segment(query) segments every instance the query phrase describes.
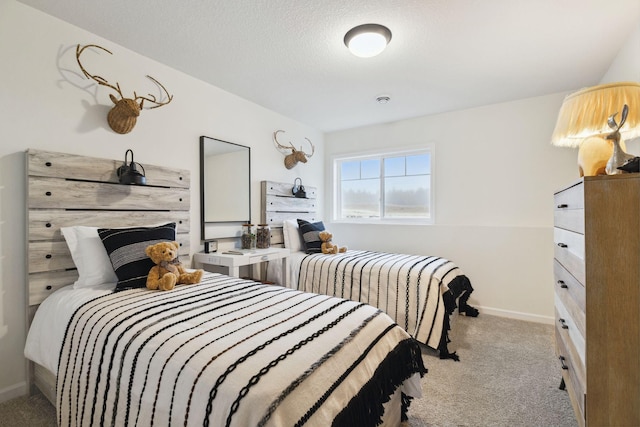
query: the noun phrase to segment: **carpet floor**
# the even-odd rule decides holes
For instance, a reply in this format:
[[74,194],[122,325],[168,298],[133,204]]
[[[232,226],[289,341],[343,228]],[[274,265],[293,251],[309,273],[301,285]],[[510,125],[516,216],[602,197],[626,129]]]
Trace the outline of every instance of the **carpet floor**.
[[412,401],[409,413],[409,423],[410,427],[455,426],[515,426],[576,427],[577,423],[567,392],[559,389],[561,378],[561,370],[554,348],[554,327],[549,325],[480,314],[477,318],[452,315],[452,325],[450,351],[456,351],[461,360],[457,362],[437,358],[436,353],[425,347],[423,351],[423,360],[429,372],[423,377],[423,398]]
[[[559,363],[554,355],[553,326],[481,314],[477,319],[453,315],[450,351],[457,351],[462,361],[440,360],[435,352],[425,347],[423,351],[423,360],[429,371],[423,378],[423,397],[412,401],[409,413],[409,425],[413,427],[520,426],[573,427],[577,425],[567,393],[558,389],[561,378]],[[31,396],[20,397],[0,404],[0,427],[47,427],[56,425],[55,409],[39,392]]]

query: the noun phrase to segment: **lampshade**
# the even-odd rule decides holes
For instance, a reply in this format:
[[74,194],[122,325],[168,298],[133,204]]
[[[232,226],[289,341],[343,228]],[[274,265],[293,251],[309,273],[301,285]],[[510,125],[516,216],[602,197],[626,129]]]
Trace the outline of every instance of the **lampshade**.
[[355,56],[362,57],[372,57],[378,55],[384,50],[391,39],[391,32],[387,27],[377,24],[364,24],[353,28],[347,32],[344,38],[344,43]]
[[621,136],[626,140],[640,136],[640,83],[634,82],[617,82],[582,89],[567,96],[562,104],[551,140],[554,146],[577,147],[587,138],[595,136],[603,136],[612,132],[607,123],[608,117],[615,113],[619,113],[615,118],[619,120],[624,105],[629,105],[629,112],[625,123],[620,129]]

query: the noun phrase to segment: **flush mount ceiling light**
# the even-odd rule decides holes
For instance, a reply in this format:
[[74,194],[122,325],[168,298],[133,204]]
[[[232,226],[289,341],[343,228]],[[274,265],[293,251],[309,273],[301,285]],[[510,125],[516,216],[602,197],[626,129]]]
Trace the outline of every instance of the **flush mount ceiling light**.
[[387,27],[377,24],[364,24],[355,27],[348,31],[344,38],[344,43],[355,56],[362,57],[372,57],[381,53],[390,41],[392,36],[391,32]]

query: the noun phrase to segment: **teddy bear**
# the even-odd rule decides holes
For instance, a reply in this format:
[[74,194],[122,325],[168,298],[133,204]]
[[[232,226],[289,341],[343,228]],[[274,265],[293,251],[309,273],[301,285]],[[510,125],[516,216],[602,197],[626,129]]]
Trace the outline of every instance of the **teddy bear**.
[[347,247],[339,247],[331,242],[332,238],[332,233],[324,231],[319,232],[319,237],[321,241],[321,250],[323,254],[330,254],[343,253],[347,251]]
[[177,242],[164,241],[146,247],[145,252],[150,259],[156,264],[149,272],[146,283],[146,287],[151,290],[172,290],[176,284],[195,284],[200,282],[204,273],[201,269],[190,272],[186,271],[178,259],[179,244]]

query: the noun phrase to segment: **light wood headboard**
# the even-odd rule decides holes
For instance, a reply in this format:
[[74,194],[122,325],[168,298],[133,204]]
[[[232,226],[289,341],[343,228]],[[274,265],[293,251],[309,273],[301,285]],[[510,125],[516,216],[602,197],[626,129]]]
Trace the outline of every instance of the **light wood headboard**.
[[76,225],[107,227],[120,227],[156,224],[165,221],[175,221],[177,225],[177,239],[181,245],[180,254],[189,255],[190,185],[190,175],[188,171],[143,164],[147,182],[147,186],[119,185],[116,170],[123,164],[123,160],[112,160],[29,149],[26,153],[27,187],[27,269],[28,323],[41,302],[56,289],[74,282],[77,278],[77,272],[66,243],[60,231],[61,227]]
[[270,225],[271,229],[271,244],[277,246],[282,246],[284,242],[282,231],[283,220],[300,218],[313,222],[318,221],[317,208],[317,188],[304,185],[307,198],[297,198],[293,196],[292,191],[293,183],[282,183],[270,181],[261,181],[261,223]]
[[[66,243],[60,231],[61,227],[78,225],[104,227],[121,227],[150,225],[166,222],[176,222],[177,240],[181,245],[180,254],[189,256],[190,208],[190,171],[143,164],[147,186],[119,185],[116,172],[124,161],[97,158],[29,149],[26,153],[27,186],[26,205],[27,218],[26,255],[27,328],[29,327],[39,304],[54,291],[75,281],[78,275]],[[55,405],[55,377],[40,365],[28,362],[27,378],[30,389],[37,387]]]

